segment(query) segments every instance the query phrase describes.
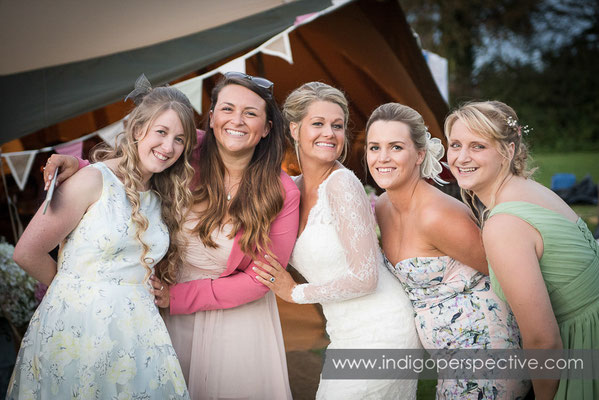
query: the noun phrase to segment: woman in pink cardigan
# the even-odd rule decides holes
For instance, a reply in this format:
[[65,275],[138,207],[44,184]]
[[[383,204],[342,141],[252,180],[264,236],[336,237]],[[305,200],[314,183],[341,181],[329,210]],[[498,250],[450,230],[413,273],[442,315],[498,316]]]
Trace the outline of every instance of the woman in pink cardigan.
[[[241,398],[246,399],[291,399],[281,328],[274,294],[257,280],[252,268],[268,254],[286,266],[297,236],[300,192],[291,179],[280,168],[284,153],[285,142],[283,120],[272,94],[272,83],[264,79],[238,73],[228,73],[213,89],[209,123],[204,134],[199,132],[195,163],[194,206],[189,210],[180,239],[173,245],[182,247],[183,258],[176,283],[162,282],[154,276],[152,282],[157,305],[170,308],[163,315],[193,399]],[[58,164],[63,167],[58,181],[64,180],[75,167],[72,159],[53,155],[45,174],[50,175]]]

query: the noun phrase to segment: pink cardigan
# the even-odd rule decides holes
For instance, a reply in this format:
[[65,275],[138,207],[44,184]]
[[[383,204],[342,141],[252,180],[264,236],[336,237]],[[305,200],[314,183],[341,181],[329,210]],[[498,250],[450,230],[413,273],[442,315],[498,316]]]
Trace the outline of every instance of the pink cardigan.
[[[208,310],[232,308],[258,299],[265,295],[270,289],[255,279],[256,274],[252,269],[255,265],[254,260],[242,252],[238,242],[243,232],[239,231],[235,237],[233,247],[227,262],[227,267],[217,280],[203,279],[177,284],[170,288],[170,314],[189,314],[202,310]],[[281,180],[285,195],[283,208],[271,225],[269,236],[271,240],[271,249],[280,263],[286,267],[292,252],[298,231],[300,192],[296,185],[286,173],[281,171]]]
[[[201,279],[173,285],[170,289],[170,314],[189,314],[202,310],[224,309],[231,308],[256,300],[264,296],[270,289],[255,279],[256,274],[252,269],[255,265],[254,260],[242,252],[238,243],[242,230],[235,236],[232,250],[228,259],[226,270],[222,273],[218,279]],[[283,207],[271,225],[270,231],[271,249],[280,264],[286,267],[295,243],[299,226],[299,214],[300,192],[292,179],[282,170],[280,176],[284,194],[284,202]],[[198,143],[202,144],[204,132],[198,130]],[[79,168],[86,166],[90,162],[79,159]],[[196,155],[200,152],[198,144]]]

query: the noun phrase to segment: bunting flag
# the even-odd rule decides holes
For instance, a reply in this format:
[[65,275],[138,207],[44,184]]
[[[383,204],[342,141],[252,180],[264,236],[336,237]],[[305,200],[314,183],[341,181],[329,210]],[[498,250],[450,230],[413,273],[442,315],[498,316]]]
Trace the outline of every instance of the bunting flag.
[[20,190],[23,191],[29,176],[33,162],[39,150],[32,150],[30,151],[24,151],[16,153],[4,153],[3,155],[11,171],[11,173]]
[[192,105],[198,114],[202,115],[202,98],[203,80],[206,75],[203,75],[178,83],[172,86],[178,89],[186,95],[189,99]]
[[309,21],[313,17],[314,17],[319,14],[317,13],[308,13],[310,14],[306,14],[298,16],[297,16],[294,22],[294,26],[297,26],[305,23]]
[[[260,46],[237,58],[226,63],[215,69],[193,78],[173,85],[184,93],[190,100],[192,105],[198,114],[202,114],[203,79],[218,73],[224,74],[231,71],[246,73],[246,60],[256,54],[261,52],[268,55],[279,57],[293,65],[292,49],[290,45],[289,34],[299,26],[331,12],[352,0],[333,0],[331,7],[316,13],[307,14],[296,17],[294,25],[265,42]],[[5,158],[12,174],[20,190],[24,190],[36,153],[55,151],[60,154],[65,154],[81,156],[83,141],[95,136],[100,136],[102,140],[114,148],[118,143],[120,133],[124,132],[126,117],[97,131],[61,145],[53,147],[47,147],[36,150],[7,153],[0,153],[0,156]]]
[[260,51],[265,54],[273,56],[279,57],[285,60],[290,64],[293,64],[293,61],[288,31],[285,31],[268,41],[262,46],[260,47]]
[[74,142],[69,142],[65,144],[53,147],[58,154],[65,155],[69,155],[81,158],[82,154],[83,145],[83,141],[78,141]]
[[434,53],[427,50],[423,50],[422,52],[433,77],[436,84],[444,100],[448,103],[449,90],[448,83],[448,60]]
[[95,132],[102,140],[113,148],[118,145],[117,140],[120,133],[124,132],[124,122],[127,118],[127,116],[122,119]]
[[223,74],[230,72],[237,72],[246,73],[246,66],[245,62],[246,58],[248,58],[247,54],[246,54],[223,65],[217,68],[217,71]]

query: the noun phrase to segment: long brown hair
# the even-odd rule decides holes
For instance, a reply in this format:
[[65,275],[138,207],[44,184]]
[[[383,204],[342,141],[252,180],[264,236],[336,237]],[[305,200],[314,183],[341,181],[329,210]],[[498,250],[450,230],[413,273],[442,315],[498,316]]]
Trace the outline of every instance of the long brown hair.
[[220,91],[227,85],[237,85],[247,88],[266,101],[266,118],[271,127],[268,135],[260,140],[256,146],[251,160],[244,172],[236,196],[227,202],[224,182],[225,168],[218,150],[214,132],[207,120],[205,137],[200,150],[199,161],[200,178],[193,194],[195,204],[206,202],[207,206],[199,215],[194,231],[205,245],[213,248],[217,246],[211,236],[212,232],[222,226],[228,211],[233,227],[229,237],[233,238],[242,228],[243,230],[239,243],[241,250],[249,256],[264,251],[271,253],[269,236],[270,226],[282,208],[284,200],[280,177],[281,165],[285,151],[284,127],[281,113],[270,91],[256,84],[249,79],[238,77],[225,77],[213,89],[211,97],[211,110],[214,111]]
[[94,149],[91,160],[104,160],[117,157],[122,157],[117,167],[116,175],[123,181],[126,194],[132,208],[131,217],[137,228],[135,236],[142,246],[141,264],[147,269],[145,280],[149,277],[151,270],[146,256],[150,248],[142,239],[143,233],[147,230],[149,223],[146,217],[140,213],[140,196],[138,191],[142,181],[137,143],[144,137],[155,119],[168,110],[173,110],[180,120],[184,129],[184,151],[174,164],[162,172],[153,174],[149,181],[150,189],[160,197],[162,218],[169,231],[170,242],[167,254],[155,267],[155,273],[158,278],[170,284],[175,283],[181,258],[181,251],[176,239],[182,229],[185,211],[192,205],[192,194],[189,186],[192,180],[194,171],[190,163],[197,140],[193,109],[187,97],[177,89],[170,87],[157,87],[139,97],[138,104],[128,116],[123,139],[114,151],[104,146]]

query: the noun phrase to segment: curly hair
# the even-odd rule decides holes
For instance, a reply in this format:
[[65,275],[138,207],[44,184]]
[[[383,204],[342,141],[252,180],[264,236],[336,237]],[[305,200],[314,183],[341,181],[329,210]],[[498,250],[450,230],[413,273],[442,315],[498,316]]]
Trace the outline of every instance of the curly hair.
[[135,235],[142,247],[141,264],[146,270],[145,282],[152,272],[147,254],[150,248],[148,244],[143,241],[142,236],[147,229],[149,223],[146,217],[140,213],[140,196],[138,190],[143,181],[137,144],[146,134],[153,121],[166,111],[171,110],[176,113],[184,129],[184,151],[174,164],[162,172],[153,174],[149,181],[150,189],[160,197],[162,218],[168,229],[170,240],[167,255],[155,266],[155,273],[158,278],[170,284],[175,283],[181,259],[181,250],[177,238],[182,228],[185,214],[192,204],[192,194],[189,187],[192,181],[194,170],[190,163],[197,140],[193,109],[187,97],[177,89],[170,87],[157,87],[140,97],[140,102],[129,115],[121,143],[113,150],[105,146],[97,147],[92,154],[92,160],[105,160],[110,158],[121,157],[115,174],[123,181],[127,198],[131,206],[131,217],[137,228]]

